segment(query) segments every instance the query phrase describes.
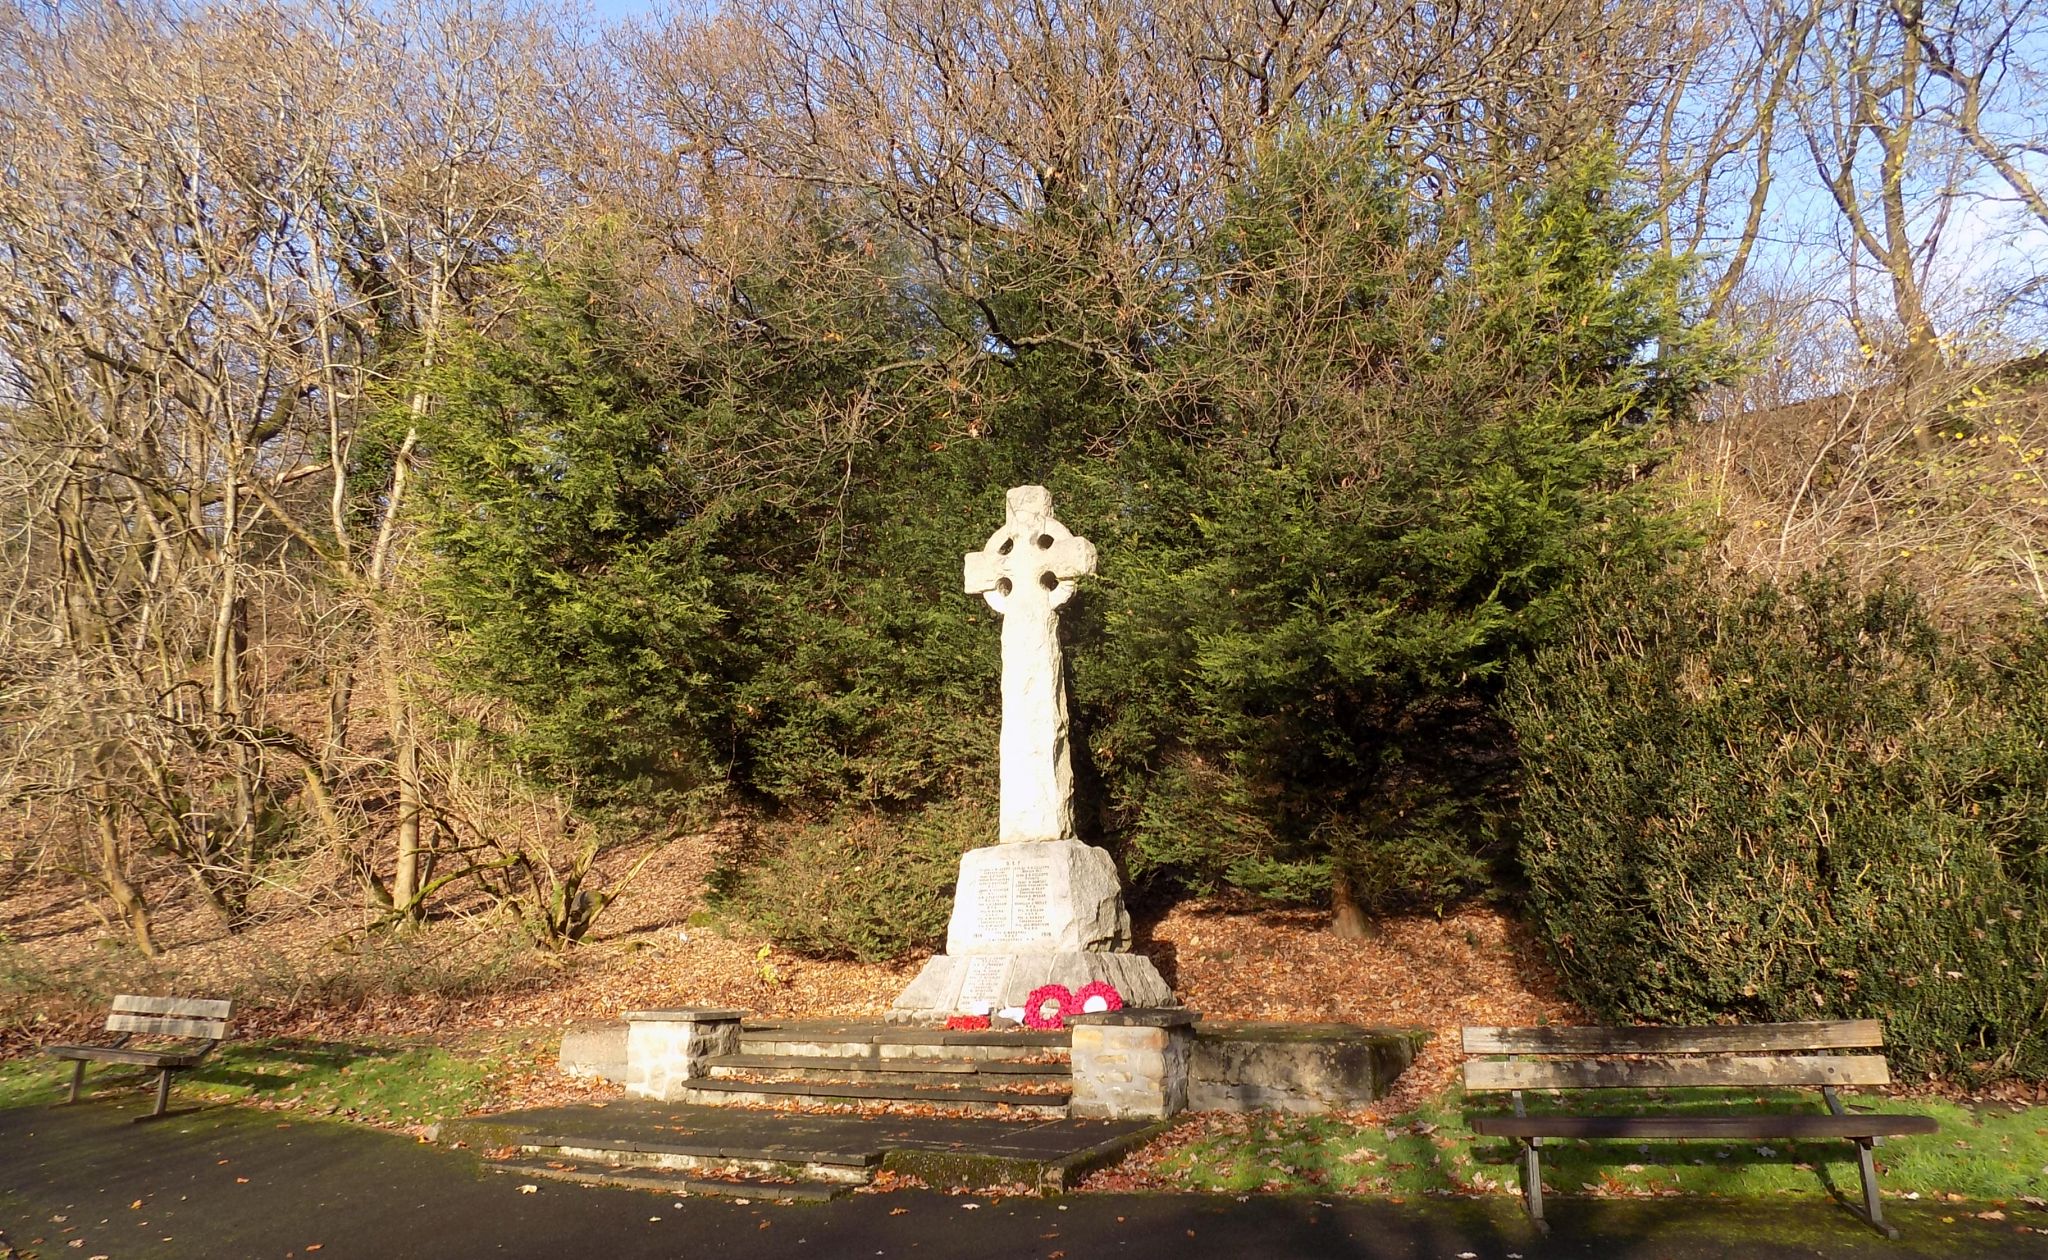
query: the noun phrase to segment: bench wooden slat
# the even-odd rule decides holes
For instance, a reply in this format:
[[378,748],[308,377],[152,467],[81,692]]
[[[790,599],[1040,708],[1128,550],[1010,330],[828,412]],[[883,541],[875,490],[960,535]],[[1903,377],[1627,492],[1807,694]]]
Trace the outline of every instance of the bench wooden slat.
[[195,1019],[226,1020],[232,1017],[233,1000],[219,999],[191,999],[123,994],[114,997],[111,1008],[115,1014],[157,1015]]
[[226,1038],[228,1025],[226,1020],[187,1019],[148,1015],[117,1014],[109,1015],[105,1025],[106,1031],[127,1033],[183,1037],[205,1040],[222,1040]]
[[1827,1086],[1882,1085],[1891,1081],[1883,1055],[1726,1055],[1708,1058],[1670,1058],[1496,1061],[1468,1061],[1465,1065],[1465,1086],[1470,1091],[1624,1088]]
[[52,1045],[42,1047],[44,1053],[74,1063],[66,1103],[78,1102],[88,1062],[107,1062],[157,1069],[154,1107],[144,1120],[166,1117],[173,1073],[197,1067],[226,1036],[232,1001],[219,999],[185,999],[123,994],[114,998],[105,1028],[126,1035],[141,1034],[185,1038],[205,1043],[174,1050],[116,1045]]
[[1934,1119],[1923,1115],[1869,1114],[1834,1115],[1762,1114],[1742,1116],[1570,1116],[1566,1115],[1470,1117],[1472,1131],[1483,1136],[1606,1139],[1662,1139],[1695,1138],[1710,1140],[1779,1139],[1844,1139],[1932,1134],[1938,1130]]
[[1694,1027],[1464,1027],[1462,1035],[1466,1053],[1539,1055],[1716,1053],[1880,1048],[1883,1044],[1882,1027],[1876,1019]]
[[205,1054],[197,1052],[157,1052],[124,1048],[97,1046],[52,1045],[41,1047],[42,1052],[60,1059],[96,1061],[160,1068],[192,1068],[205,1060]]

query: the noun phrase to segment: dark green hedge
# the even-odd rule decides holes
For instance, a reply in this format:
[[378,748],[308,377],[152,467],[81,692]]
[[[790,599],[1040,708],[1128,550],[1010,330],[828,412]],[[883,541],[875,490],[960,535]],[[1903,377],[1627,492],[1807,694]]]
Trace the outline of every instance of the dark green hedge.
[[1099,278],[1070,275],[1024,225],[993,259],[1046,286],[997,298],[998,349],[980,308],[950,305],[887,250],[853,250],[836,221],[861,207],[827,201],[734,285],[734,308],[655,327],[635,320],[609,248],[522,266],[508,318],[449,349],[424,442],[429,599],[451,642],[449,674],[517,712],[495,732],[528,774],[567,786],[581,807],[665,823],[705,800],[740,801],[778,819],[860,811],[905,814],[992,792],[1000,635],[988,609],[961,591],[961,557],[999,524],[1007,486],[1047,484],[1065,522],[1099,546],[1103,566],[1064,612],[1083,834],[1120,852],[1136,882],[1315,904],[1343,885],[1365,911],[1434,908],[1487,887],[1498,855],[1484,824],[1506,781],[1505,733],[1491,714],[1505,662],[1568,625],[1570,587],[1613,557],[1662,553],[1680,531],[1642,473],[1718,355],[1678,306],[1685,266],[1645,246],[1648,215],[1609,153],[1579,156],[1532,181],[1444,204],[1402,178],[1371,135],[1337,124],[1275,144],[1213,224],[1186,292],[1112,371],[1087,320]]
[[1673,577],[1589,594],[1576,640],[1541,652],[1512,676],[1507,701],[1523,754],[1523,858],[1534,913],[1575,998],[1604,1018],[1663,1022],[1873,1017],[1885,1021],[1895,1067],[1965,1079],[2048,1076],[2048,631],[2038,620],[1960,634],[1937,629],[1912,594],[1894,589],[1860,597],[1832,579],[1809,579],[1786,593],[1758,583],[1711,591],[1698,581]]

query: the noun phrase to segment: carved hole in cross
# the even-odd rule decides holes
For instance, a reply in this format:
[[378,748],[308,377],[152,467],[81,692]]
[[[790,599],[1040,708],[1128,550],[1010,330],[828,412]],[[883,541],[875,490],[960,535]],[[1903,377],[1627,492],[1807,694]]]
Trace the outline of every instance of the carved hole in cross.
[[1052,591],[1056,589],[1058,584],[1058,578],[1052,571],[1048,570],[1040,573],[1039,583],[1045,590]]
[[1042,533],[1035,538],[1035,545],[1040,549],[1049,549],[1053,546],[1054,540],[1050,534]]
[[1005,596],[1012,592],[1012,581],[1008,577],[998,578],[996,585],[998,592]]
[[998,549],[999,554],[1004,555],[1009,555],[1015,544],[1014,538],[1005,538]]

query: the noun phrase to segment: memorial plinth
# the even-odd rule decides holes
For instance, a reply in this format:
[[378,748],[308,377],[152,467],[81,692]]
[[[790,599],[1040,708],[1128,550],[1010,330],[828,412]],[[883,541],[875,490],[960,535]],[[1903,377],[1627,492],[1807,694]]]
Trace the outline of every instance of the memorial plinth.
[[970,851],[962,857],[954,908],[949,923],[946,951],[949,955],[1007,954],[1027,950],[1052,951],[1099,951],[1129,948],[1130,922],[1121,900],[1117,874],[1107,851],[1070,840],[992,846]]
[[1171,1005],[1172,993],[1148,958],[1128,952],[1132,937],[1113,862],[1106,851],[1074,840],[993,845],[963,855],[945,953],[932,959],[898,999],[891,1013],[898,1018],[931,1018],[962,1012],[1021,1006],[1032,990],[1047,983],[1062,984],[1073,990],[1098,979],[1113,984],[1128,1004],[1148,1006]]
[[891,1019],[921,1019],[1020,1006],[1034,989],[1053,982],[1075,989],[1098,979],[1114,986],[1128,1005],[1167,1006],[1175,999],[1150,959],[1129,952],[1132,931],[1109,853],[1074,836],[1067,718],[1056,612],[1074,594],[1073,580],[1095,572],[1096,551],[1052,516],[1050,494],[1041,487],[1019,487],[1008,492],[1006,521],[965,564],[966,593],[979,594],[1004,618],[998,843],[963,855],[945,953],[932,959],[892,1006]]

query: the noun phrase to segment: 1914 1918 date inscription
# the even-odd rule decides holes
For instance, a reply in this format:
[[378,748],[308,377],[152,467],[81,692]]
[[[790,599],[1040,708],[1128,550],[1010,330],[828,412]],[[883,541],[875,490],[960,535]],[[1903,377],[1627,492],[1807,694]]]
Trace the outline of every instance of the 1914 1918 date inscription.
[[1048,864],[1021,853],[1018,859],[989,864],[976,873],[970,892],[973,902],[973,932],[975,941],[1026,943],[1050,939],[1054,927],[1051,914],[1051,873]]

